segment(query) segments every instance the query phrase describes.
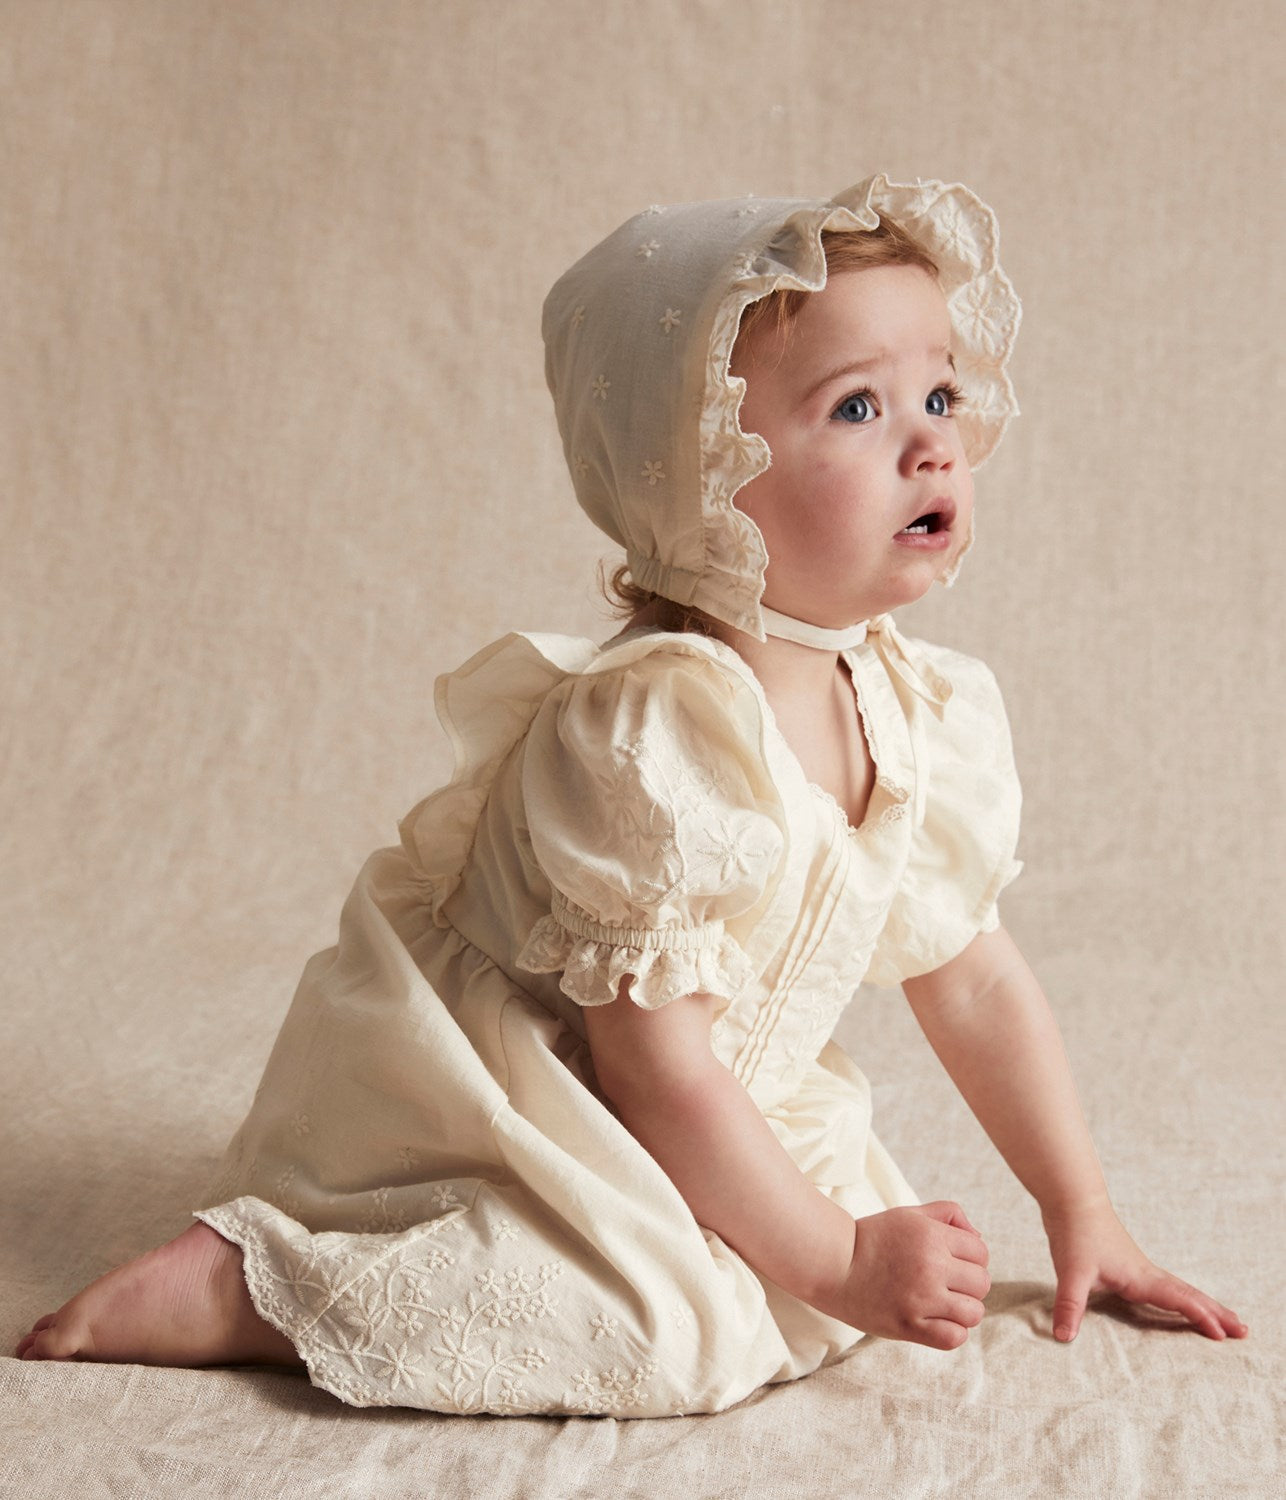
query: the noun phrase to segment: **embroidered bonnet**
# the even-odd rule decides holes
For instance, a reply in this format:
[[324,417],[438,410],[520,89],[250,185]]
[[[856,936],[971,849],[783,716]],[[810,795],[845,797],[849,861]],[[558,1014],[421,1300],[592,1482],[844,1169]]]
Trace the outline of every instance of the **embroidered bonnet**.
[[[1020,304],[997,259],[998,229],[992,210],[965,186],[932,181],[898,184],[879,174],[829,200],[749,198],[646,208],[593,248],[555,283],[543,307],[546,373],[578,502],[593,522],[623,548],[635,583],[765,639],[761,600],[767,556],[760,528],[732,503],[736,492],[771,463],[766,441],[741,430],[737,415],[746,384],[727,369],[744,307],[780,287],[817,292],[827,280],[822,231],[874,229],[883,215],[893,218],[926,248],[938,266],[953,326],[956,366],[967,400],[957,416],[970,466],[977,468],[993,452],[1017,406],[1005,369],[1020,322]],[[949,586],[973,540],[973,526],[942,581]]]

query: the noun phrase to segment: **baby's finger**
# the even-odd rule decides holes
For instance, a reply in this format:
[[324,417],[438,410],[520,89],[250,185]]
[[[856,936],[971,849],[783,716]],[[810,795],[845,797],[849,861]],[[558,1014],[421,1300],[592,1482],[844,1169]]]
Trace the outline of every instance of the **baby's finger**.
[[1235,1338],[1243,1338],[1249,1335],[1249,1327],[1236,1314],[1216,1303],[1217,1314],[1223,1327],[1228,1335]]
[[1070,1342],[1076,1337],[1082,1321],[1088,1296],[1094,1281],[1094,1272],[1092,1268],[1078,1266],[1070,1268],[1060,1276],[1057,1288],[1053,1315],[1055,1339],[1064,1342]]
[[922,1206],[922,1211],[931,1217],[980,1237],[980,1233],[968,1219],[962,1207],[956,1202],[949,1200],[939,1200]]
[[968,1328],[951,1319],[932,1318],[924,1321],[922,1334],[915,1338],[915,1341],[931,1347],[946,1351],[958,1349],[967,1341],[969,1334]]
[[975,1299],[980,1303],[990,1291],[991,1281],[989,1274],[981,1265],[956,1258],[948,1271],[947,1284],[948,1290]]
[[977,1231],[967,1231],[961,1230],[948,1237],[948,1248],[956,1259],[968,1261],[985,1268],[989,1262],[989,1251],[985,1242]]
[[[1178,1312],[1206,1336],[1221,1341],[1236,1329],[1244,1327],[1232,1313],[1194,1287],[1168,1274],[1163,1274],[1146,1284],[1142,1297],[1133,1298],[1163,1309]],[[1225,1326],[1225,1319],[1230,1319],[1233,1326]]]
[[935,1316],[954,1322],[967,1329],[972,1329],[981,1323],[985,1314],[985,1308],[981,1299],[971,1295],[949,1292],[935,1311]]

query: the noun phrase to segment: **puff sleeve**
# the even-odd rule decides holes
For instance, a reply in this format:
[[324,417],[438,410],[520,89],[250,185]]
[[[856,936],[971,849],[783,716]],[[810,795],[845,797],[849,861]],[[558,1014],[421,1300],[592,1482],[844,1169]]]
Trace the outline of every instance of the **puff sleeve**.
[[656,1009],[685,994],[705,991],[731,999],[757,976],[742,943],[771,894],[786,845],[785,814],[762,751],[762,712],[750,687],[708,655],[669,650],[654,651],[626,665],[570,677],[543,702],[526,741],[521,785],[532,852],[551,889],[550,912],[538,921],[515,962],[529,972],[561,971],[559,988],[581,1006],[613,1002],[623,976],[632,975],[631,998],[645,1009]]
[[940,718],[927,709],[921,713],[919,775],[926,779],[923,819],[913,832],[908,861],[866,974],[867,983],[891,987],[940,967],[959,954],[978,933],[999,927],[998,895],[1024,868],[1014,856],[1020,826],[1021,788],[1014,761],[1011,733],[1002,695],[993,673],[981,660],[941,647],[932,647],[935,665],[954,689]]

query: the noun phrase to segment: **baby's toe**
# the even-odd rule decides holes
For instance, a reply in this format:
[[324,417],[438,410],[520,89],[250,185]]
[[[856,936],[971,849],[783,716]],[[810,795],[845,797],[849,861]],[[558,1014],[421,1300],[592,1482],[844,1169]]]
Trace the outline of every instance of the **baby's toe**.
[[80,1340],[74,1327],[57,1320],[57,1315],[51,1315],[40,1320],[29,1335],[21,1342],[19,1357],[23,1359],[59,1360],[75,1358],[80,1349]]
[[49,1327],[55,1322],[56,1314],[50,1314],[44,1316],[35,1322],[29,1332],[21,1338],[15,1350],[15,1357],[20,1358],[28,1357],[28,1352],[35,1342],[38,1334]]

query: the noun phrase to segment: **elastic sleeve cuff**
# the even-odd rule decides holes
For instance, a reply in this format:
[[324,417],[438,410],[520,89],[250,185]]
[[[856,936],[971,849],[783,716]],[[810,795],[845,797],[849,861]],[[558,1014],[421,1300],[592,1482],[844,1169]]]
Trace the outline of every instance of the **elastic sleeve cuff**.
[[755,979],[753,966],[738,942],[727,933],[721,920],[694,927],[634,928],[605,926],[574,907],[554,891],[551,914],[538,920],[516,960],[517,967],[532,973],[561,971],[559,988],[582,1007],[606,1004],[616,1000],[623,977],[631,976],[630,998],[643,1009],[654,1010],[684,995],[707,992],[731,1000]]

